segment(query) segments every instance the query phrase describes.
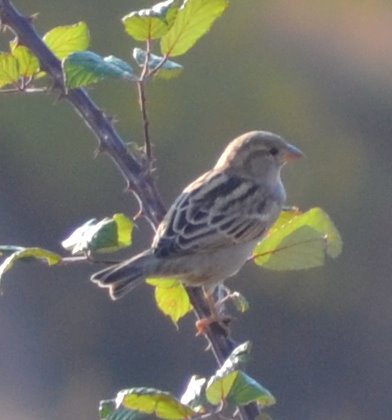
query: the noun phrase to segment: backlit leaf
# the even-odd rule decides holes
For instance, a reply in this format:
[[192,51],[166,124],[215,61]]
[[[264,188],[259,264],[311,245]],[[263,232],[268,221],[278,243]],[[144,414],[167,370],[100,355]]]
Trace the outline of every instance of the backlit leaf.
[[19,79],[20,75],[19,75],[17,59],[11,53],[0,52],[0,88],[6,85],[16,83]]
[[205,390],[207,382],[206,378],[198,377],[197,375],[193,375],[190,380],[184,393],[181,398],[181,403],[191,407],[193,409],[199,413],[204,411],[203,407],[206,403]]
[[171,28],[161,39],[161,50],[163,55],[178,56],[187,52],[201,37],[207,33],[216,19],[220,17],[228,5],[228,0],[186,0],[180,9]]
[[50,266],[60,263],[62,259],[60,255],[48,250],[36,247],[30,248],[21,248],[7,257],[0,265],[0,281],[4,273],[13,268],[14,264],[18,261],[31,261],[35,260],[44,261]]
[[176,420],[187,419],[196,414],[191,408],[181,403],[173,396],[169,393],[155,389],[147,388],[132,388],[132,389],[120,391],[117,395],[116,402],[118,407],[121,405],[132,410],[140,411],[149,414],[153,414],[161,419],[169,419]]
[[183,285],[178,280],[173,279],[150,278],[145,281],[151,286],[155,286],[155,298],[158,308],[166,315],[170,317],[170,318],[176,326],[179,320],[192,310],[192,306],[189,300],[189,297]]
[[220,405],[224,400],[234,405],[245,405],[251,402],[258,402],[264,407],[265,407],[275,404],[276,400],[270,392],[252,378],[239,370],[235,370],[223,376],[215,375],[209,380],[206,391],[207,400],[214,405]]
[[162,2],[155,5],[151,8],[132,12],[122,18],[122,19],[126,32],[135,39],[139,41],[145,41],[149,39],[156,39],[161,37],[166,34],[174,22],[178,11],[180,0],[168,0],[163,2]]
[[92,219],[76,229],[69,237],[62,242],[62,246],[73,254],[77,254],[89,252],[113,252],[131,245],[132,241],[133,222],[123,214],[116,214],[111,218],[106,218],[100,221]]
[[116,400],[101,400],[99,407],[99,420],[138,420],[147,419],[148,417],[146,414],[136,411],[128,409],[122,406],[117,407]]
[[269,269],[276,270],[297,270],[315,267],[323,265],[325,260],[326,255],[335,258],[342,252],[342,241],[339,233],[335,226],[327,214],[321,208],[313,208],[303,214],[297,210],[283,211],[280,217],[270,231],[267,237],[262,240],[256,247],[254,251],[254,259],[257,264]]
[[48,47],[60,60],[63,59],[72,53],[85,50],[88,48],[90,41],[90,36],[88,27],[85,22],[79,22],[75,24],[55,27],[44,35],[43,40]]
[[11,42],[10,45],[12,55],[17,59],[18,69],[19,76],[28,77],[33,76],[37,74],[40,68],[40,64],[38,58],[26,47],[22,45],[18,44],[14,42]]

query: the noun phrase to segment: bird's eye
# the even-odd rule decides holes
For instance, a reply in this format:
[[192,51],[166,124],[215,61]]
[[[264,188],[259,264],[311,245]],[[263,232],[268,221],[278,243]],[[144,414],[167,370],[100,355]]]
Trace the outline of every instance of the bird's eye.
[[277,155],[279,151],[276,147],[272,147],[269,151],[269,152],[272,156],[276,156]]

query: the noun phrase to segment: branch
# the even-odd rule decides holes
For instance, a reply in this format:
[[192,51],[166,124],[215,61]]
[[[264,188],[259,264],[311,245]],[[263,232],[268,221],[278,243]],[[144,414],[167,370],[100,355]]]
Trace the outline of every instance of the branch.
[[[39,59],[42,69],[52,77],[54,84],[54,88],[60,91],[62,96],[72,104],[82,119],[98,140],[99,146],[99,151],[106,152],[113,161],[126,181],[128,190],[133,192],[139,203],[142,213],[155,229],[162,219],[166,211],[150,172],[135,154],[128,150],[124,142],[115,129],[110,119],[94,103],[84,89],[65,90],[61,63],[43,42],[32,24],[32,19],[21,15],[9,0],[0,0],[0,17],[2,25],[10,26],[17,35],[19,42],[31,50]],[[222,365],[235,346],[234,342],[228,337],[226,331],[217,324],[211,324],[206,331],[206,335],[218,364]],[[208,306],[205,300],[201,288],[186,288],[198,319],[205,318],[210,315]],[[259,411],[256,404],[249,404],[248,406],[240,408],[240,414],[243,419],[255,419]]]

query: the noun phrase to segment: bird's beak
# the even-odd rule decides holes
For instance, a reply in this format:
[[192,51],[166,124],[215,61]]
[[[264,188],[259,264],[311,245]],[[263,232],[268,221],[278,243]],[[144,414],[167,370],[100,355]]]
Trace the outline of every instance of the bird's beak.
[[283,153],[283,158],[284,162],[289,162],[294,161],[304,156],[304,153],[298,148],[290,144],[289,143]]

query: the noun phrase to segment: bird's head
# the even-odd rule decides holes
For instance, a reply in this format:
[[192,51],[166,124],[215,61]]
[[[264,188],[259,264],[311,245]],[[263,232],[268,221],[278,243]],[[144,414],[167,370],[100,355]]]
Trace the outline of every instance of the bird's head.
[[243,134],[229,143],[216,164],[214,169],[233,171],[243,176],[262,180],[273,179],[279,176],[280,170],[287,162],[293,161],[303,156],[303,153],[296,147],[288,143],[281,137],[270,132],[262,131],[254,131]]

